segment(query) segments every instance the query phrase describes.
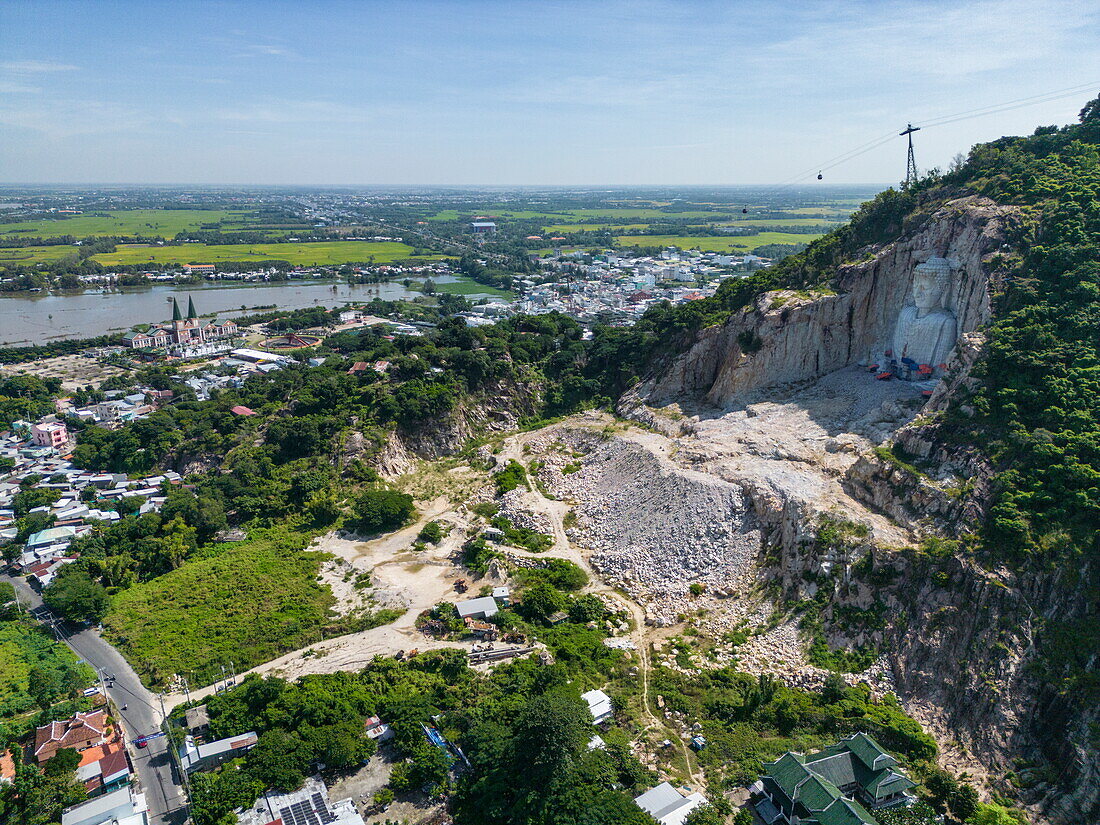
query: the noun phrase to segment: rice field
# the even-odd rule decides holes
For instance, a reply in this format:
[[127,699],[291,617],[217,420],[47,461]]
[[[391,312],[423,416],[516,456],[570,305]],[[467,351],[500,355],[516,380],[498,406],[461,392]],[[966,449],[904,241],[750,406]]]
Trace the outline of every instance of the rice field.
[[29,265],[41,262],[58,260],[67,256],[75,256],[78,251],[78,247],[68,244],[61,245],[0,248],[0,265]]
[[0,224],[0,235],[40,237],[53,237],[72,235],[77,237],[127,235],[157,235],[170,238],[183,231],[200,228],[243,229],[256,224],[255,212],[248,210],[174,210],[144,209],[80,215],[24,222]]
[[705,237],[662,235],[625,235],[615,237],[618,246],[674,246],[684,249],[698,249],[712,252],[735,251],[749,251],[759,246],[771,244],[788,244],[809,243],[822,236],[818,234],[801,234],[774,232],[763,232],[752,235],[735,236]]
[[[413,248],[400,242],[326,241],[308,243],[272,243],[205,245],[201,244],[187,244],[175,246],[119,245],[115,252],[95,255],[94,259],[106,265],[151,263],[162,264],[237,262],[255,261],[258,265],[269,260],[284,260],[296,265],[312,266],[374,261],[377,265],[413,257]],[[442,259],[440,255],[429,255],[416,258],[421,261]]]

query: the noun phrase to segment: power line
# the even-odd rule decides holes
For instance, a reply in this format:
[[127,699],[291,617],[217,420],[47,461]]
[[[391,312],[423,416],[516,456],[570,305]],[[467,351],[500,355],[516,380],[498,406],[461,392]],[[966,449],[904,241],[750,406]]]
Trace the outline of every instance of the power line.
[[997,113],[1014,109],[1053,101],[1061,98],[1073,96],[1100,86],[1100,81],[1093,82],[999,103],[929,119],[918,121],[923,128],[929,128],[963,120]]
[[[914,127],[910,123],[908,128],[900,133],[909,139],[909,161],[912,168],[907,168],[907,180],[915,176],[915,164],[913,160],[911,131],[931,128],[1066,98],[1100,87],[1100,80],[1024,97],[933,118],[914,121],[921,125]],[[877,138],[808,168],[762,193],[764,197],[771,197],[813,176],[849,162],[889,142],[899,135],[896,131],[892,130]]]

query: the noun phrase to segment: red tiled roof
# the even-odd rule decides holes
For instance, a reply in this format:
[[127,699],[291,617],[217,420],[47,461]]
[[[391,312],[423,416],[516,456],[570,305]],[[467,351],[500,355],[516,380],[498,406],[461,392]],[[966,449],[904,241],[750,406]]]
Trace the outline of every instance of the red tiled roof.
[[249,416],[257,414],[248,407],[238,405],[231,408],[231,412],[238,415],[243,416]]
[[124,771],[129,773],[129,765],[125,750],[121,748],[110,752],[100,760],[101,775],[105,780]]
[[78,712],[70,719],[63,721],[56,721],[36,729],[36,734],[34,755],[40,763],[50,759],[60,748],[74,748],[80,750],[88,746],[102,742],[107,729],[107,715],[105,710],[88,712]]

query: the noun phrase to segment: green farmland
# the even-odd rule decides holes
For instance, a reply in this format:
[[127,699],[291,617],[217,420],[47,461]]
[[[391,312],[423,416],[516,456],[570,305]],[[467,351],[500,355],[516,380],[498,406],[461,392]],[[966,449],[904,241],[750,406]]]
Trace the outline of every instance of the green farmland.
[[639,224],[635,223],[625,224],[602,223],[598,224],[564,224],[545,226],[542,233],[551,235],[559,233],[568,233],[591,232],[609,229],[621,232],[631,232],[648,228],[649,224]]
[[487,208],[480,211],[460,211],[452,209],[442,210],[427,219],[435,221],[455,221],[474,215],[488,215],[495,218],[516,220],[543,219],[550,221],[568,222],[603,218],[612,221],[626,221],[642,219],[707,218],[719,219],[732,217],[733,208],[722,211],[712,210],[703,211],[699,210],[673,211],[651,208],[603,208],[587,209],[583,208],[541,211]]
[[7,265],[29,265],[49,261],[59,260],[68,256],[76,256],[78,252],[78,247],[68,244],[58,244],[60,245],[0,248],[0,266]]
[[245,210],[169,210],[145,209],[81,215],[63,218],[0,224],[0,235],[39,237],[52,237],[71,235],[78,237],[97,236],[130,236],[134,235],[172,237],[183,231],[206,227],[212,229],[241,230],[256,224],[255,213]]
[[671,235],[633,235],[617,236],[615,240],[618,246],[675,246],[684,249],[697,249],[716,252],[729,251],[748,251],[760,246],[771,244],[788,244],[809,243],[822,236],[814,234],[799,234],[775,232],[763,232],[752,235],[712,237],[675,236]]
[[116,596],[104,624],[109,638],[118,645],[148,685],[162,683],[172,674],[194,672],[201,679],[210,680],[218,664],[232,660],[240,671],[316,640],[332,618],[330,610],[334,600],[328,587],[316,581],[323,556],[301,550],[309,537],[277,530],[257,530],[248,541],[222,546],[217,553],[189,561],[170,573],[127,589]]
[[[188,244],[176,246],[120,245],[115,252],[95,255],[94,259],[106,265],[155,263],[162,264],[237,262],[255,261],[258,265],[268,260],[284,260],[296,265],[330,265],[354,262],[365,262],[373,258],[375,263],[382,264],[413,257],[413,248],[400,242],[332,241],[328,242],[294,243],[223,244],[219,245]],[[417,260],[438,260],[441,256],[420,256]]]
[[[837,220],[830,218],[777,218],[773,219],[745,216],[734,217],[726,215],[726,218],[712,225],[725,226],[735,226],[747,229],[755,227],[788,226],[819,226],[825,224],[840,224]],[[630,223],[626,224],[606,223],[591,223],[587,224],[559,224],[544,226],[543,234],[591,232],[610,229],[616,232],[629,233],[647,229],[651,224]]]
[[435,293],[470,296],[475,295],[482,296],[489,295],[509,299],[514,298],[515,294],[510,291],[487,285],[463,278],[457,281],[452,281],[434,284]]

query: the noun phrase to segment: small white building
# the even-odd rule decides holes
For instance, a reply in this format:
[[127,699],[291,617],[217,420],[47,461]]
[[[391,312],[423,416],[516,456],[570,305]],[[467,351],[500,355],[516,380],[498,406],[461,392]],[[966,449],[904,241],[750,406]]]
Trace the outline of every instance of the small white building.
[[635,804],[663,825],[682,825],[690,812],[700,806],[706,804],[706,799],[698,791],[685,797],[667,781],[641,795],[634,800]]
[[595,689],[582,694],[581,698],[588,704],[589,710],[593,718],[593,722],[598,725],[612,718],[613,714],[613,709],[610,697],[601,690]]
[[486,619],[498,614],[498,606],[496,601],[492,596],[487,596],[461,601],[456,604],[456,610],[460,619]]
[[64,811],[61,819],[62,825],[146,825],[148,820],[146,814],[147,808],[144,794],[135,792],[131,787],[127,786],[72,807]]

